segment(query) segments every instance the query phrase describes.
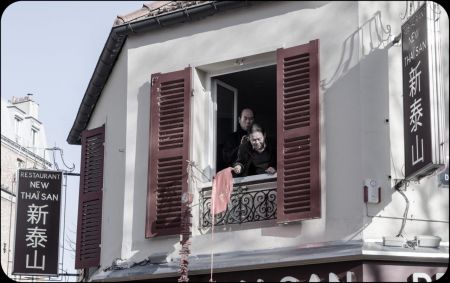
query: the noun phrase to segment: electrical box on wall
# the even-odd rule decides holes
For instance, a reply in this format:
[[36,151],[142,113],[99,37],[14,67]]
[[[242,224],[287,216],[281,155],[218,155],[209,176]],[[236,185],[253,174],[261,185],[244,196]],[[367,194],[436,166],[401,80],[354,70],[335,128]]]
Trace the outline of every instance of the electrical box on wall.
[[439,246],[441,239],[440,237],[436,236],[419,235],[414,237],[417,242],[417,245],[420,247],[428,247],[435,248],[439,247]]
[[372,179],[366,179],[364,182],[364,202],[369,203],[379,203],[381,199],[381,188],[376,180]]
[[403,247],[406,243],[406,239],[401,237],[385,236],[386,237],[382,237],[383,241],[383,246],[401,247]]

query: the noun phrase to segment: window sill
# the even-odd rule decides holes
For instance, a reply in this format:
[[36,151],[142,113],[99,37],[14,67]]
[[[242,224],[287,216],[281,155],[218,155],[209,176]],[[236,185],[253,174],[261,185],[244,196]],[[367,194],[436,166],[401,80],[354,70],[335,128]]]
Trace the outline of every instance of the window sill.
[[[241,177],[233,178],[233,186],[245,185],[261,183],[276,182],[277,178],[277,173],[273,174],[261,174],[243,177]],[[203,182],[199,188],[199,192],[209,188],[212,188],[212,181],[208,182]]]

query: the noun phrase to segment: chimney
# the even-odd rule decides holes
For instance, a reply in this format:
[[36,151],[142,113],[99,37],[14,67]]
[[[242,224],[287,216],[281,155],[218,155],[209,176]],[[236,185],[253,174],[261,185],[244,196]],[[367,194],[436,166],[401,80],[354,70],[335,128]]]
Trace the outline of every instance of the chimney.
[[39,106],[33,99],[33,94],[28,92],[27,96],[21,97],[13,97],[12,102],[14,105],[26,113],[27,116],[30,116],[38,120],[38,112]]

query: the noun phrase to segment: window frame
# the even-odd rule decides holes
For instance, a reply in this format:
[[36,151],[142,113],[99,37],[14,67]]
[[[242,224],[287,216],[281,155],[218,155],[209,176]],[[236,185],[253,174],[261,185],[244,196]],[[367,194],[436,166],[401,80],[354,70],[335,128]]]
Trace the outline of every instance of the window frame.
[[[198,116],[193,117],[192,107],[195,103],[190,100],[198,89],[206,96],[202,99],[208,106],[207,115],[208,123],[203,124],[209,135],[206,144],[207,164],[203,164],[212,173],[216,174],[217,116],[217,92],[215,88],[213,77],[276,65],[276,90],[274,94],[277,101],[276,105],[277,157],[277,175],[261,174],[246,177],[245,182],[249,179],[256,180],[251,184],[264,183],[267,179],[276,180],[277,223],[297,222],[321,217],[322,208],[321,199],[320,135],[319,40],[315,39],[307,43],[287,48],[280,48],[275,51],[251,56],[248,65],[236,64],[237,60],[230,60],[193,68],[189,66],[182,70],[165,73],[155,73],[151,75],[151,90],[149,142],[149,163],[147,197],[147,210],[145,234],[146,238],[179,234],[182,226],[175,226],[178,219],[177,208],[181,207],[181,214],[186,207],[189,187],[187,168],[183,161],[188,161],[193,156],[193,123]],[[173,121],[177,126],[176,130],[180,131],[179,124],[183,124],[182,135],[167,128]],[[209,182],[201,184],[199,189],[202,193],[210,185],[213,174],[209,174]],[[159,92],[164,92],[166,106],[159,102]],[[161,220],[158,224],[157,208],[161,205]],[[177,109],[183,107],[183,117],[179,117]],[[302,171],[297,171],[296,164],[302,164]],[[181,186],[181,202],[177,196]],[[165,112],[163,119],[159,116],[161,111]],[[162,83],[168,83],[167,87],[163,90]],[[289,171],[289,177],[284,176],[284,171]],[[302,181],[302,186],[298,188],[297,181]],[[166,200],[170,207],[162,206]],[[178,85],[184,80],[183,89]],[[156,198],[158,193],[162,194],[161,199]],[[282,206],[284,213],[278,213]],[[177,108],[168,107],[173,103]],[[313,102],[307,102],[314,96]],[[235,182],[244,182],[235,178]],[[196,80],[198,75],[201,85]],[[164,134],[158,132],[163,128]],[[203,146],[200,153],[204,154]]]
[[[210,93],[210,98],[208,107],[209,111],[207,116],[209,122],[208,127],[210,134],[208,140],[208,164],[211,169],[211,177],[217,173],[216,169],[217,159],[216,153],[217,149],[217,90],[215,81],[217,81],[216,77],[224,75],[246,71],[270,66],[277,65],[276,56],[276,50],[275,50],[269,53],[276,57],[269,56],[269,58],[258,62],[249,63],[244,65],[234,64],[233,66],[220,68],[213,71],[206,72],[205,80],[206,84],[206,93]],[[235,100],[236,106],[236,119],[239,114],[238,112],[237,105],[238,95]],[[250,61],[252,57],[258,57],[262,54],[256,54],[248,57],[247,61]],[[202,184],[202,188],[208,187],[208,182]],[[232,62],[237,62],[241,58],[237,58]],[[263,175],[273,176],[267,174],[258,174]],[[237,124],[237,119],[235,122],[235,128]],[[269,179],[273,177],[266,177]]]
[[25,163],[22,159],[18,158],[16,160],[16,170],[20,169],[25,168]]
[[[213,135],[212,160],[213,160],[211,168],[213,168],[213,172],[217,173],[217,150],[218,144],[217,133],[218,135],[217,126],[217,112],[218,106],[217,102],[218,90],[218,86],[221,86],[229,90],[234,92],[233,98],[234,102],[233,108],[233,131],[236,131],[237,127],[237,112],[238,90],[234,87],[225,83],[225,82],[219,80],[212,76],[211,81],[212,90],[211,92],[211,96],[213,104],[213,110],[212,129]],[[211,127],[208,128],[211,129]]]
[[[279,210],[283,206],[283,213],[277,213],[277,223],[295,222],[318,218],[322,218],[322,210],[321,157],[320,94],[320,58],[319,39],[315,39],[302,44],[289,47],[282,47],[274,50],[275,59],[269,57],[271,52],[249,56],[249,65],[236,64],[240,59],[234,59],[196,67],[205,73],[203,81],[206,89],[205,93],[210,95],[208,110],[209,119],[208,130],[209,134],[208,147],[208,161],[206,165],[210,167],[210,180],[216,173],[217,156],[214,155],[217,150],[217,132],[216,123],[217,115],[216,100],[212,100],[216,95],[212,80],[213,77],[273,65],[277,67],[276,97],[277,101],[277,173],[280,173],[280,178],[276,177],[277,183],[277,195],[281,193],[283,197],[277,196],[277,206]],[[289,144],[291,148],[293,142],[298,143],[302,139],[305,131],[310,131],[307,141],[312,141],[302,151],[308,149],[311,156],[310,162],[302,166],[303,170],[309,167],[309,171],[289,173],[289,182],[283,172],[287,170],[292,170],[292,162],[297,162],[298,157],[293,161],[286,161],[283,148]],[[304,78],[304,58],[308,58],[307,68],[310,98],[305,98],[303,93],[299,101],[289,102],[290,110],[285,110],[280,114],[280,109],[284,109],[284,99],[293,100],[285,95],[283,84],[289,82],[289,88],[295,87],[304,91],[305,82],[301,82]],[[292,190],[292,177],[304,181],[305,172],[309,172],[309,186],[310,198],[306,200],[305,189]],[[303,110],[303,101],[308,100],[314,96],[310,105],[310,113]],[[308,114],[310,125],[307,129],[298,123]],[[294,204],[301,204],[301,209],[310,207],[309,211],[303,210],[295,213],[291,211]],[[209,186],[211,182],[202,182],[200,190],[204,191]],[[289,78],[284,79],[285,69],[289,64]],[[300,117],[292,118],[295,111],[300,111]],[[291,187],[287,193],[285,186],[288,182]],[[290,89],[290,97],[297,89]],[[285,199],[289,199],[289,209],[287,203]],[[286,164],[291,168],[285,170]],[[283,134],[280,139],[280,128]],[[303,77],[293,79],[298,75]],[[290,116],[288,120],[287,119],[284,115]],[[289,62],[283,63],[288,58]],[[299,60],[300,63],[292,63]],[[290,153],[290,159],[294,156]],[[260,60],[256,59],[260,55]]]
[[[215,101],[215,107],[216,119],[217,117],[217,86],[221,86],[233,92],[233,121],[233,131],[237,131],[237,115],[238,115],[237,111],[238,111],[237,107],[237,103],[239,96],[238,90],[234,87],[218,79],[213,78],[213,82],[212,83],[214,91],[213,96],[214,94],[213,101]],[[217,127],[217,121],[215,121],[216,129]]]
[[23,126],[22,125],[24,119],[21,117],[17,115],[14,115],[14,129],[15,141],[18,142],[19,142],[19,140],[21,132]]
[[38,140],[39,129],[33,126],[31,128],[31,142],[33,147],[36,147]]

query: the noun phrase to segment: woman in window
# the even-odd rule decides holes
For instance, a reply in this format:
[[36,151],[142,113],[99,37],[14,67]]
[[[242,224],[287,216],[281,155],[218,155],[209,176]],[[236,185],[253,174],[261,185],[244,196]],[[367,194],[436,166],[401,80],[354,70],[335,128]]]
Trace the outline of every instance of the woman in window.
[[233,165],[233,171],[240,176],[246,176],[265,173],[272,174],[276,173],[276,152],[267,141],[265,131],[261,125],[254,123],[248,136],[248,141],[240,145],[238,152],[238,156],[236,161]]

